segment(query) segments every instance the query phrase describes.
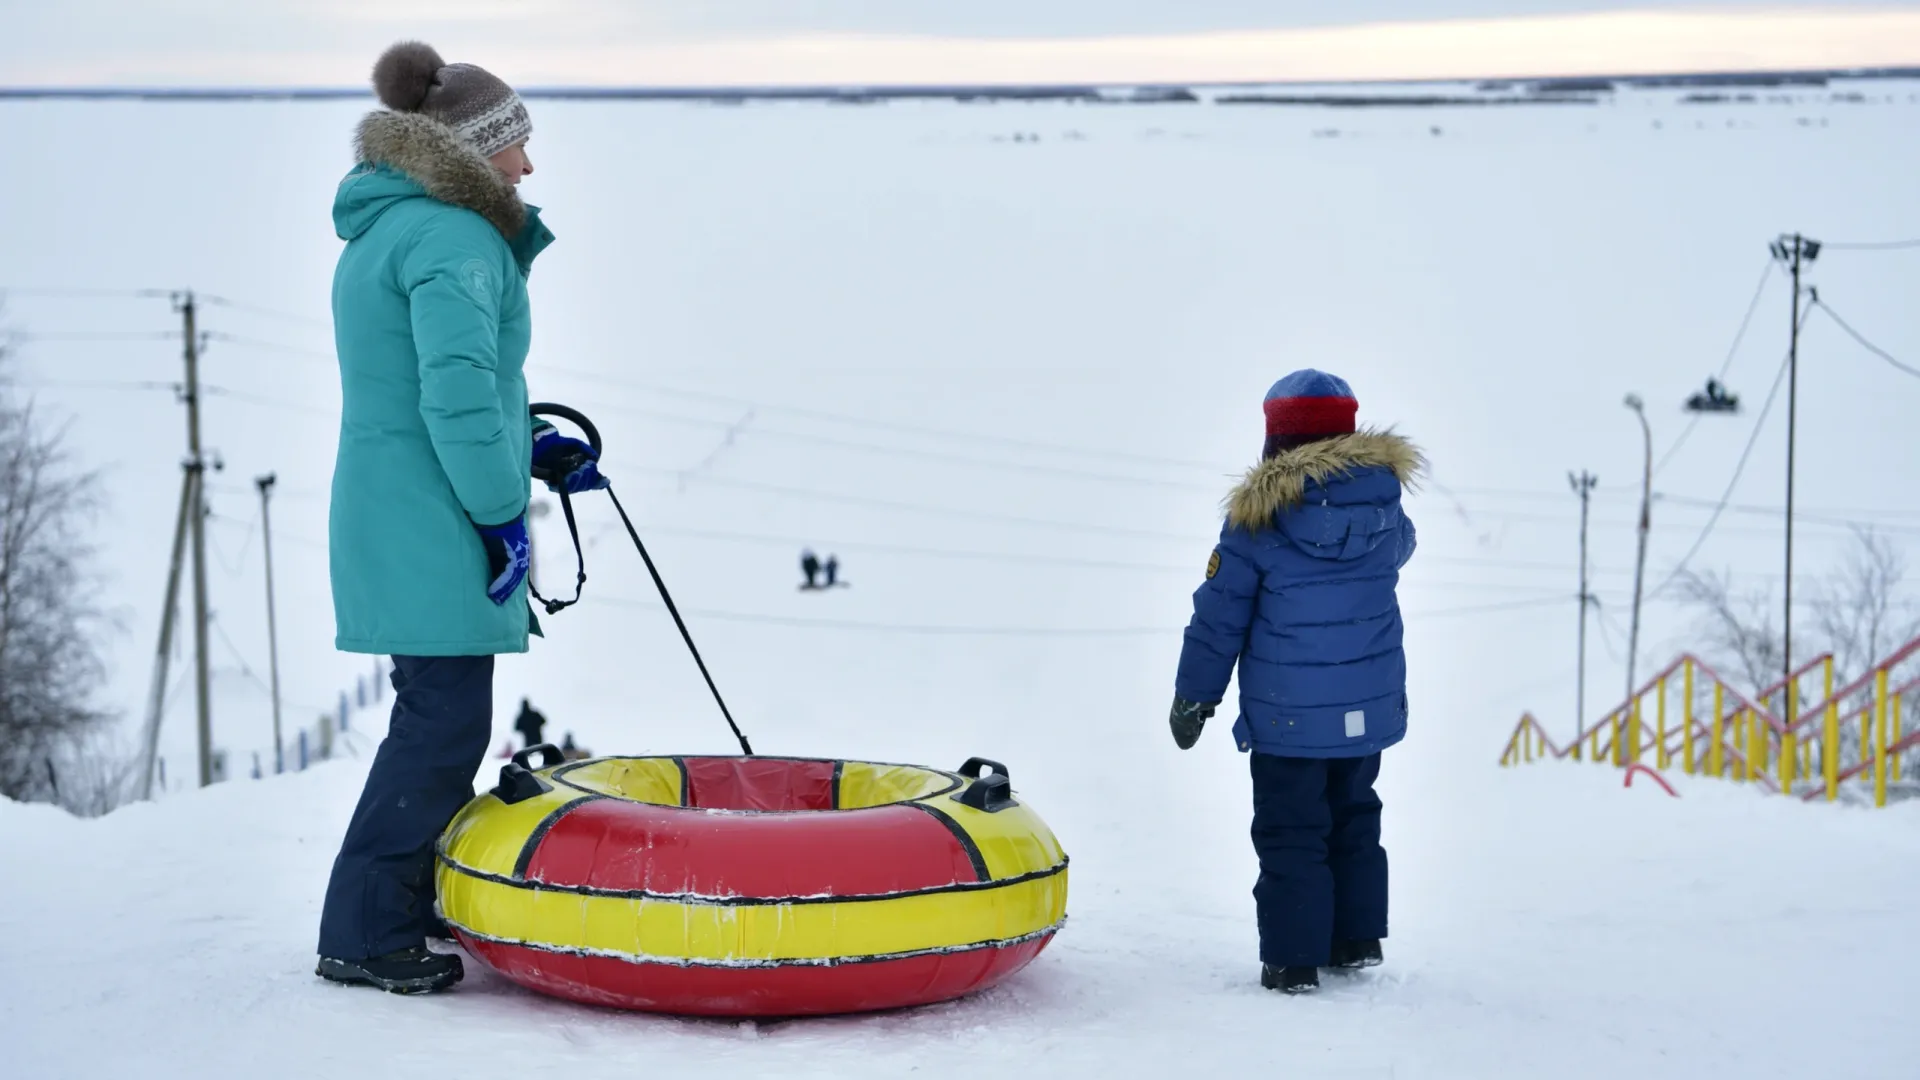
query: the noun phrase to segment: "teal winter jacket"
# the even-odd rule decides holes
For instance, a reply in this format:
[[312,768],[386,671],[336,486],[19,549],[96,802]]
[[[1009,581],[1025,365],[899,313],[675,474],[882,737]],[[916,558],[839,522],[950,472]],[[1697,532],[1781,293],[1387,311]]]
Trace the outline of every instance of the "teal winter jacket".
[[525,512],[530,494],[531,439],[524,365],[532,333],[526,274],[552,236],[504,177],[458,140],[451,128],[421,115],[375,112],[358,129],[359,163],[340,184],[332,211],[337,233],[347,243],[336,268],[331,302],[342,385],[342,417],[330,509],[330,563],[338,648],[348,652],[433,656],[525,652],[533,622],[524,593],[498,607],[487,598],[488,561],[474,526],[504,523]]

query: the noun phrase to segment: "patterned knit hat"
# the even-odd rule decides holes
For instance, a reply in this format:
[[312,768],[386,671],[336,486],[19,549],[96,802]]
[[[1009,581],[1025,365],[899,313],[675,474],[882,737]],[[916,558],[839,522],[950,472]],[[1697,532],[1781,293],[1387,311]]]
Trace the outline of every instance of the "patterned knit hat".
[[395,44],[382,55],[373,69],[373,84],[381,103],[395,112],[424,114],[451,127],[464,144],[486,158],[526,140],[533,133],[529,116],[521,99],[506,83],[478,66],[467,64],[446,64],[435,50],[424,43],[411,41]]
[[1287,375],[1274,384],[1267,394],[1263,405],[1266,423],[1266,452],[1269,456],[1279,450],[1329,436],[1352,433],[1355,429],[1357,402],[1349,385],[1341,378],[1313,369],[1304,369]]

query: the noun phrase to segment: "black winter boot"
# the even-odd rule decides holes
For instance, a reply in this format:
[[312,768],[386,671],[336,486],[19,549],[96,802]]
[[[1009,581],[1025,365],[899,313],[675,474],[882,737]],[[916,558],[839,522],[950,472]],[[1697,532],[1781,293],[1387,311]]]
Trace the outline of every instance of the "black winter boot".
[[1358,969],[1378,966],[1383,963],[1382,942],[1378,939],[1359,939],[1355,940],[1338,940],[1333,943],[1330,966],[1343,969]]
[[1268,990],[1280,990],[1289,994],[1302,994],[1317,990],[1319,986],[1318,969],[1310,966],[1297,966],[1279,967],[1263,964],[1261,985]]
[[394,993],[405,994],[429,993],[446,989],[460,981],[464,974],[463,964],[457,955],[432,953],[422,945],[363,960],[354,961],[320,957],[315,973],[326,980],[347,984],[371,986]]

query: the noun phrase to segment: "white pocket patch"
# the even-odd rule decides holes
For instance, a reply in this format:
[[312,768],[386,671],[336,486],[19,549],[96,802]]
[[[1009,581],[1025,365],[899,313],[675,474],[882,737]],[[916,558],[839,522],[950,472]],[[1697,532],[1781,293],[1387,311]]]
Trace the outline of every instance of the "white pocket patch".
[[1365,735],[1365,714],[1363,710],[1354,710],[1346,713],[1344,718],[1345,726],[1345,733],[1348,738],[1357,738]]

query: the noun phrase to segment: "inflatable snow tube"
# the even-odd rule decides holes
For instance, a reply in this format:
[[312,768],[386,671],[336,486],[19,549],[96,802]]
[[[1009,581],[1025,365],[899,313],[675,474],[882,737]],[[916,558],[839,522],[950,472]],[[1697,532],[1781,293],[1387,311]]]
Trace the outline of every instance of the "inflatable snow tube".
[[975,758],[955,772],[865,762],[756,757],[600,758],[561,764],[559,750],[535,746],[503,768],[500,785],[464,807],[440,840],[436,873],[439,912],[473,957],[521,986],[580,1002],[679,1015],[794,1016],[859,1012],[933,1003],[986,989],[1022,969],[1043,950],[1065,920],[1068,859],[1038,814],[1013,796],[1005,767]]

